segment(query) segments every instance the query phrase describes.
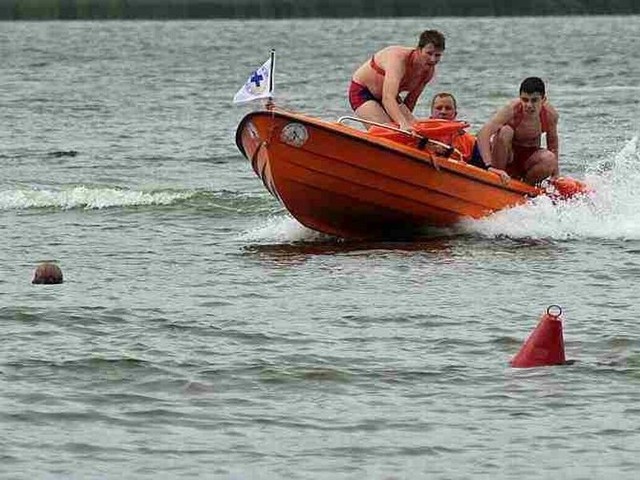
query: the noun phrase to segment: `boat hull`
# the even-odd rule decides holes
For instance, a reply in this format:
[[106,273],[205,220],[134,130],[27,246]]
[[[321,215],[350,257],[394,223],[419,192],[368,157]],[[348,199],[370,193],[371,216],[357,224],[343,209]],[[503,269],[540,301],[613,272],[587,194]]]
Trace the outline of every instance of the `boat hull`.
[[464,218],[480,218],[493,212],[525,202],[540,193],[539,189],[515,180],[503,185],[497,175],[459,161],[441,157],[412,145],[403,145],[336,122],[328,122],[304,115],[275,109],[249,113],[239,124],[236,135],[236,143],[266,187],[298,221],[309,228],[328,234],[346,238],[385,238],[411,235],[429,226],[441,227],[453,225]]

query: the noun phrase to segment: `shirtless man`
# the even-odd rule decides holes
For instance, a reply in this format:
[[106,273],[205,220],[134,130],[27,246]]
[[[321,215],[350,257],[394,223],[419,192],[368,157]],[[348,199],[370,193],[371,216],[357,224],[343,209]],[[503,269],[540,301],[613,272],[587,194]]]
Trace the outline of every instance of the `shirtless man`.
[[[477,135],[478,146],[485,167],[496,171],[506,183],[510,176],[534,185],[549,177],[555,179],[559,174],[558,160],[559,144],[557,129],[559,115],[553,106],[547,103],[544,81],[537,77],[529,77],[522,82],[518,99],[514,100],[499,110],[480,130]],[[542,133],[546,134],[546,148],[541,148]]]
[[[437,30],[426,30],[420,35],[417,47],[389,46],[379,51],[357,69],[353,75],[349,90],[349,98],[351,106],[358,117],[364,119],[381,123],[395,123],[405,130],[409,130],[416,120],[412,113],[418,99],[428,82],[434,77],[436,66],[440,60],[445,48],[445,37]],[[405,97],[400,95],[406,92]]]

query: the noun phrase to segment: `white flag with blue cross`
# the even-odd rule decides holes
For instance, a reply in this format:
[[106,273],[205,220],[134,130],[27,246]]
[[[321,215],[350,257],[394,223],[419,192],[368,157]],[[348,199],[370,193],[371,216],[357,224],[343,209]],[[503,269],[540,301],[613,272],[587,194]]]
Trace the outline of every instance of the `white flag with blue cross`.
[[245,84],[235,95],[233,99],[233,103],[241,103],[263,98],[269,98],[273,96],[273,78],[274,58],[275,52],[272,50],[270,58],[260,67],[252,72]]

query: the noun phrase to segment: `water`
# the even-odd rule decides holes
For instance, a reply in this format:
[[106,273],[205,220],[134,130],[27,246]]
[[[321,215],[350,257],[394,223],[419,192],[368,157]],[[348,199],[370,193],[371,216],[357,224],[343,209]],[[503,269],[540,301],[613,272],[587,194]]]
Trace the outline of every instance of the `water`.
[[[49,478],[383,479],[400,478],[635,478],[639,466],[640,339],[636,281],[640,270],[639,122],[640,17],[607,17],[148,22],[0,23],[2,126],[0,130],[0,326],[0,477],[16,479]],[[425,116],[429,97],[437,90],[454,91],[473,130],[512,96],[524,76],[537,75],[548,81],[550,101],[560,110],[561,162],[563,173],[586,179],[598,191],[591,200],[560,206],[542,200],[411,243],[342,243],[302,228],[268,195],[234,145],[234,129],[248,107],[233,107],[230,101],[251,70],[267,59],[270,47],[277,49],[276,86],[279,105],[331,120],[348,113],[345,91],[352,70],[372,52],[389,43],[412,45],[421,30],[434,27],[445,31],[449,42],[435,82],[419,102],[418,113]],[[511,370],[507,364],[548,305],[554,302],[564,307],[566,351],[574,366],[530,370]],[[62,286],[34,286],[29,283],[37,263],[55,259],[66,277]]]

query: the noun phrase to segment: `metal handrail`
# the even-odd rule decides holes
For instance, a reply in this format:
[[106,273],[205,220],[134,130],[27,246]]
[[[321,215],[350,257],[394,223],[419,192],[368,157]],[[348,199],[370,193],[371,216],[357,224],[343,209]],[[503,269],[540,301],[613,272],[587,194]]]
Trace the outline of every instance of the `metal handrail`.
[[339,124],[343,124],[347,120],[358,122],[367,125],[375,126],[383,128],[415,138],[422,140],[445,149],[451,152],[450,156],[454,153],[458,155],[460,160],[463,161],[463,156],[461,152],[453,146],[418,134],[414,132],[398,128],[390,125],[351,116],[340,116],[337,121]]

